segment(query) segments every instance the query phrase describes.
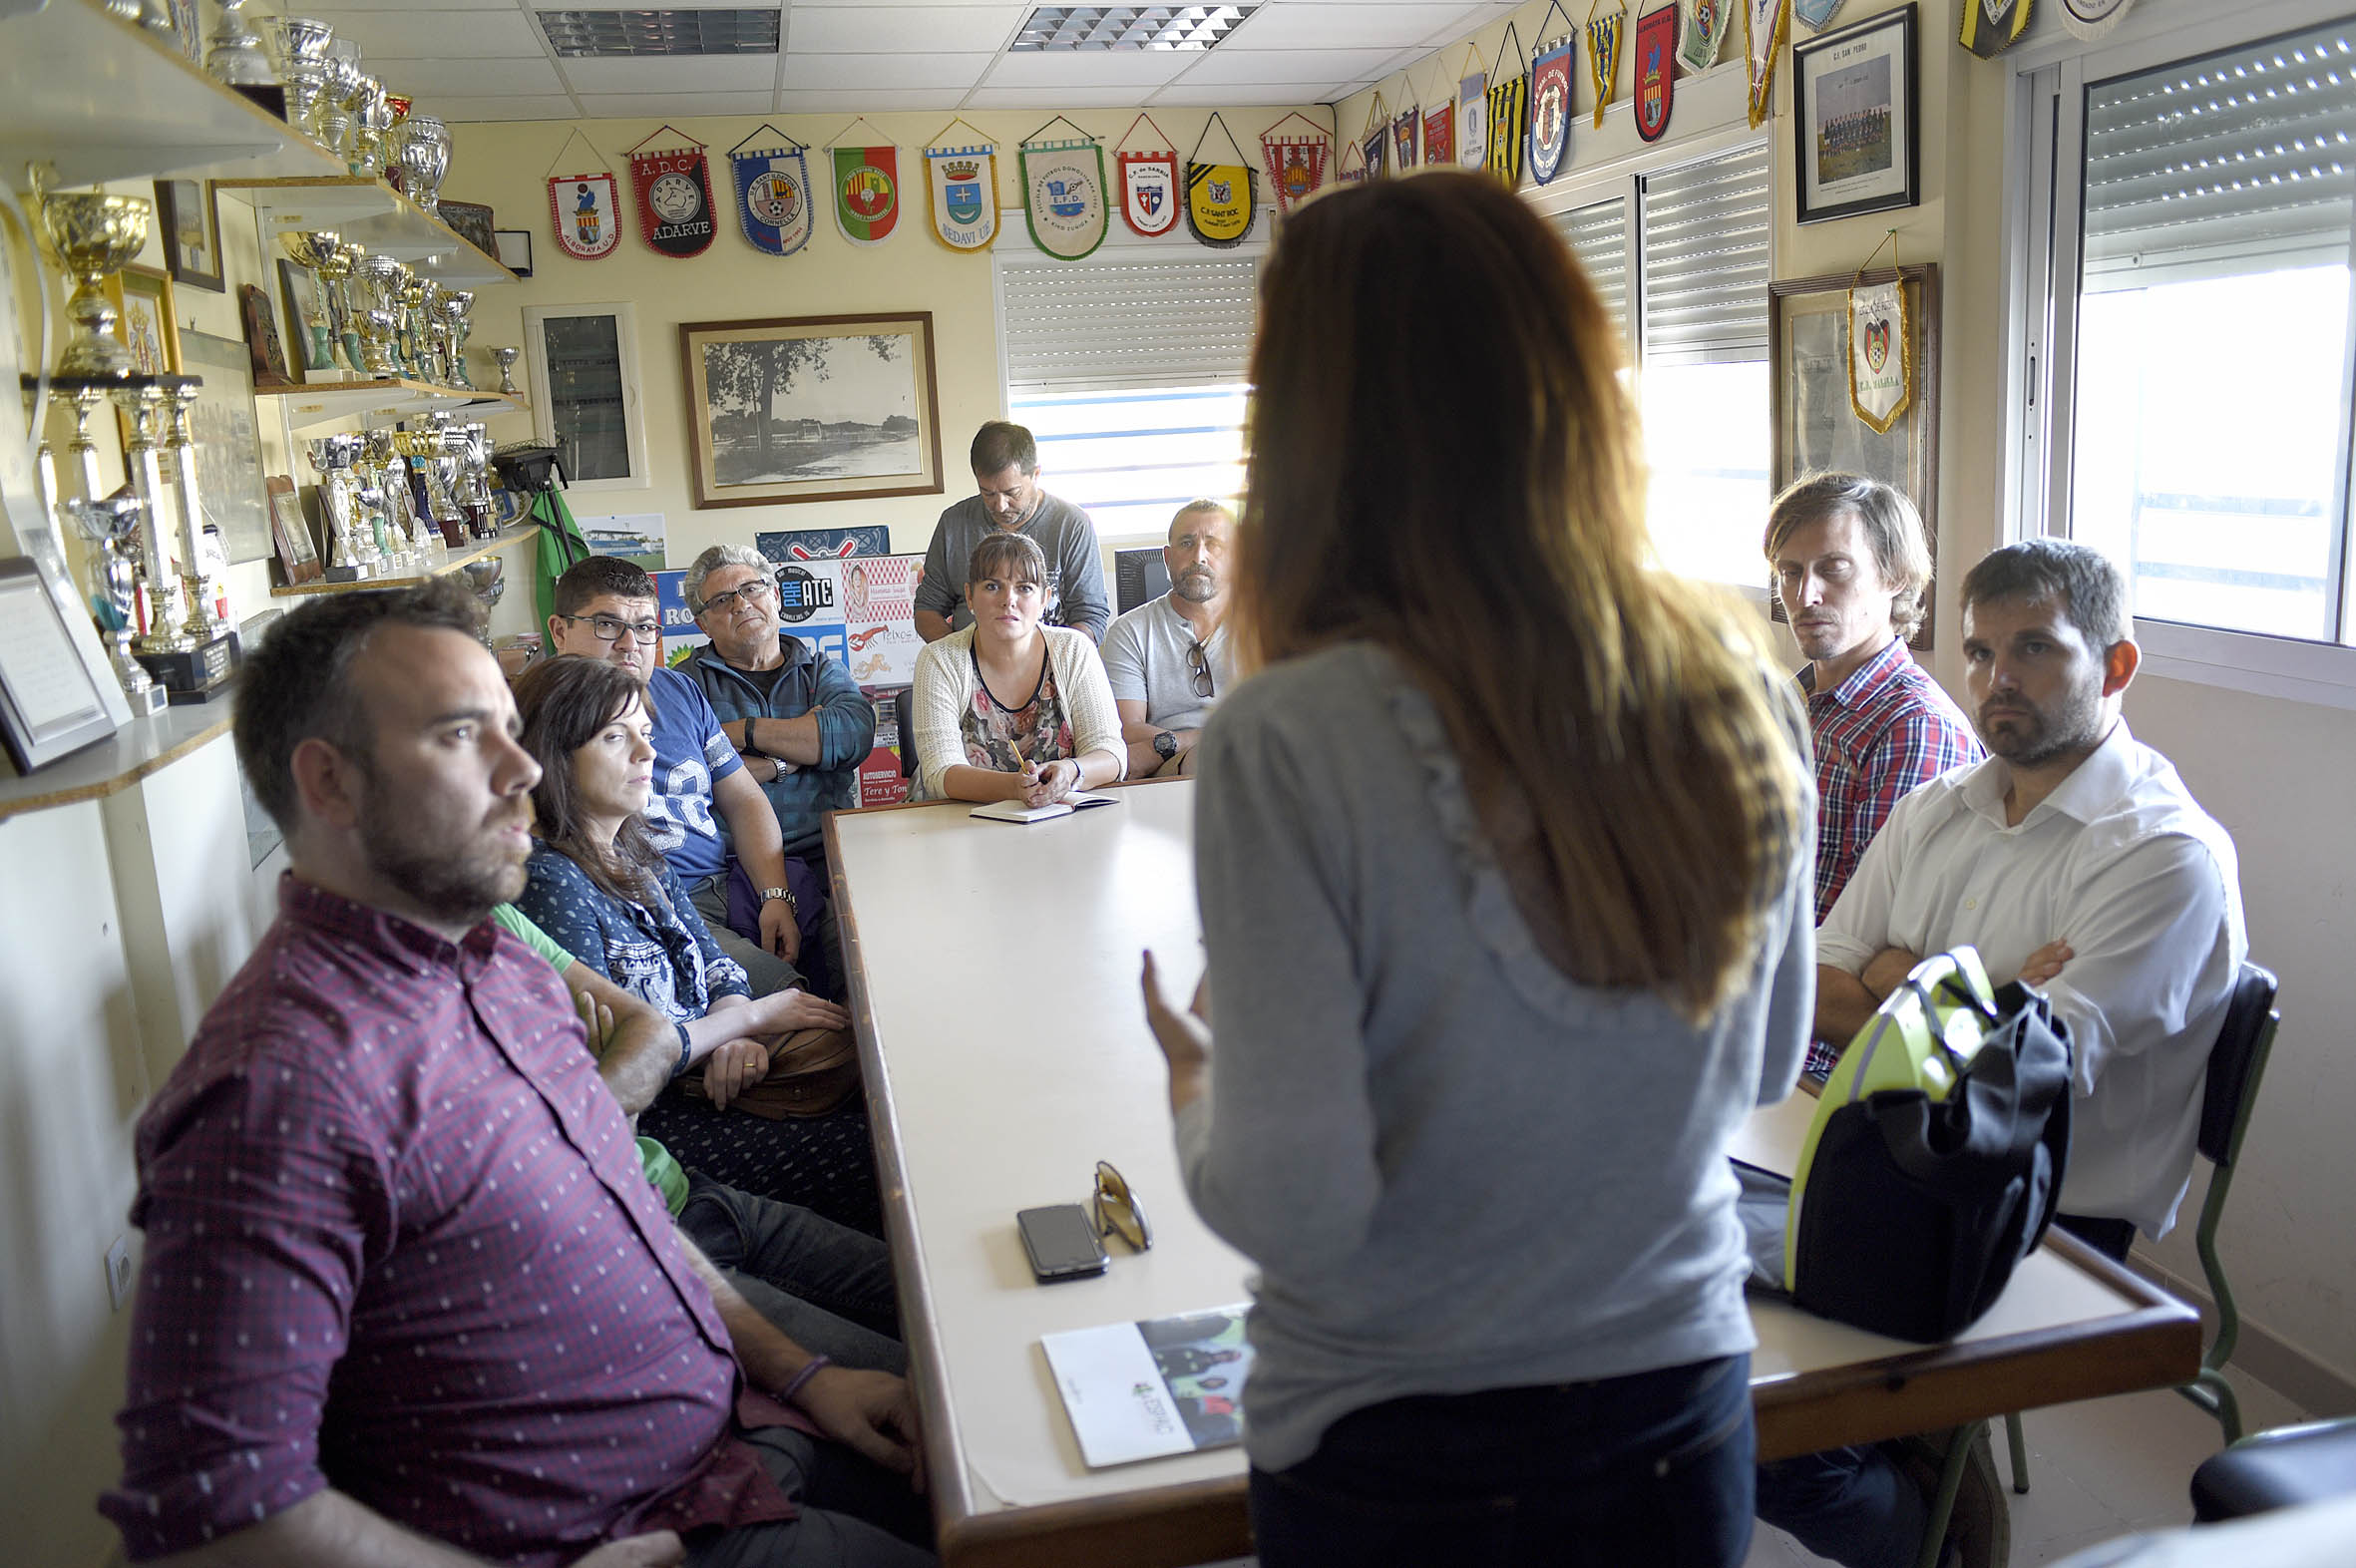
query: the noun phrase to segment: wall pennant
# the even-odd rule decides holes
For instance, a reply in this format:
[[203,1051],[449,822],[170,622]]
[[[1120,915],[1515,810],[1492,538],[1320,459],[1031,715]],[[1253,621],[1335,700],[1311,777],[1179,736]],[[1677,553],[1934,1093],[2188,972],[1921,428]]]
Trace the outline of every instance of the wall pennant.
[[[1187,221],[1191,233],[1200,243],[1219,248],[1233,247],[1248,236],[1256,216],[1256,178],[1215,110],[1186,166]],[[1228,136],[1234,156],[1233,163],[1211,164],[1196,161],[1213,124]]]
[[[1178,223],[1180,203],[1178,158],[1173,145],[1146,114],[1140,114],[1116,147],[1116,162],[1120,173],[1123,219],[1134,232],[1144,237],[1156,237],[1170,231]],[[1122,151],[1139,123],[1146,124],[1161,141],[1153,151]]]
[[745,237],[756,249],[775,256],[791,255],[806,244],[814,226],[805,146],[765,125],[744,140],[748,142],[765,132],[776,141],[748,152],[741,143],[729,152],[738,217]]
[[1690,74],[1697,74],[1708,70],[1716,64],[1727,29],[1730,5],[1739,0],[1693,0],[1692,9],[1686,12],[1676,60]]
[[1456,158],[1455,130],[1457,106],[1452,98],[1437,106],[1422,113],[1422,151],[1424,164],[1435,166],[1453,166]]
[[936,238],[953,250],[972,253],[988,249],[994,241],[999,219],[994,144],[982,139],[975,127],[965,126],[974,139],[952,143],[950,134],[965,121],[955,120],[921,153],[926,163],[932,224]]
[[[1296,112],[1288,115],[1260,137],[1264,166],[1269,173],[1280,215],[1287,214],[1323,187],[1331,154],[1331,140],[1323,128]],[[1280,135],[1283,126],[1297,120],[1305,130]],[[1363,163],[1359,177],[1363,178]]]
[[1616,88],[1616,80],[1626,21],[1626,5],[1621,3],[1611,14],[1599,18],[1596,14],[1602,0],[1593,0],[1586,25],[1590,54],[1589,72],[1594,94],[1593,127],[1600,130]]
[[1365,183],[1370,177],[1362,147],[1357,141],[1345,143],[1341,157],[1335,161],[1334,176],[1337,183],[1343,185],[1357,185]]
[[1794,17],[1815,32],[1820,32],[1826,28],[1842,6],[1845,0],[1792,0],[1792,10]]
[[1389,135],[1389,122],[1380,94],[1377,90],[1370,109],[1370,119],[1359,140],[1366,169],[1365,178],[1379,179],[1389,173],[1387,166]]
[[1749,126],[1756,128],[1771,115],[1772,85],[1777,57],[1788,31],[1790,0],[1743,0],[1749,82]]
[[[1848,339],[1848,383],[1853,413],[1877,434],[1885,435],[1912,404],[1914,385],[1910,327],[1902,277],[1896,265],[1894,228],[1883,243],[1893,249],[1893,265],[1886,281],[1865,286],[1863,266],[1853,277],[1847,295]],[[1866,258],[1868,266],[1882,247]]]
[[679,141],[653,153],[632,149],[629,156],[643,238],[656,252],[676,258],[689,258],[709,249],[717,230],[705,148],[665,124],[646,140],[668,133]]
[[2064,27],[2075,36],[2091,41],[2102,38],[2120,25],[2134,4],[2134,0],[2058,0],[2058,9]]
[[[888,144],[842,145],[840,138],[827,149],[835,219],[843,236],[856,245],[882,244],[895,231],[901,212],[901,192],[897,168],[897,146]],[[861,116],[844,129],[844,137],[866,121]]]
[[2008,48],[2024,34],[2031,20],[2031,0],[1962,0],[1959,42],[1966,50],[1983,59],[1993,58]]
[[1541,186],[1551,183],[1561,168],[1566,150],[1573,103],[1571,73],[1578,35],[1567,34],[1534,57],[1529,78],[1529,159],[1533,176]]
[[1496,65],[1489,74],[1483,96],[1486,154],[1483,165],[1511,191],[1519,187],[1528,137],[1529,77],[1526,71],[1505,77],[1502,66],[1508,58],[1518,65],[1523,57],[1514,25],[1509,21]]
[[580,259],[594,259],[611,254],[619,242],[616,179],[609,171],[553,177],[547,181],[553,224],[561,250]]
[[1674,93],[1674,55],[1680,15],[1675,0],[1670,2],[1641,17],[1636,30],[1635,112],[1639,137],[1646,142],[1658,141],[1669,127]]
[[1402,173],[1417,167],[1420,120],[1419,106],[1410,104],[1406,110],[1394,117],[1391,123],[1391,147],[1395,170]]
[[1468,43],[1464,65],[1457,84],[1455,121],[1457,128],[1458,158],[1463,167],[1478,168],[1487,166],[1490,153],[1488,103],[1489,77],[1478,68],[1477,57]]
[[1026,220],[1032,239],[1042,252],[1060,259],[1075,260],[1088,255],[1103,242],[1109,223],[1101,143],[1059,115],[1039,129],[1045,131],[1060,119],[1076,135],[1049,140],[1025,139],[1019,147],[1019,165],[1025,196]]

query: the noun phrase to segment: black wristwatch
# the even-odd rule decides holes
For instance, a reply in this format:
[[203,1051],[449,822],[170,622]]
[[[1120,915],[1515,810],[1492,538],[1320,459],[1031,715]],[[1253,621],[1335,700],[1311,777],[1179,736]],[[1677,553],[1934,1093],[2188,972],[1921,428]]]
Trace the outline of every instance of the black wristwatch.
[[1153,749],[1158,756],[1166,760],[1175,756],[1177,749],[1175,734],[1167,729],[1156,733],[1152,742]]

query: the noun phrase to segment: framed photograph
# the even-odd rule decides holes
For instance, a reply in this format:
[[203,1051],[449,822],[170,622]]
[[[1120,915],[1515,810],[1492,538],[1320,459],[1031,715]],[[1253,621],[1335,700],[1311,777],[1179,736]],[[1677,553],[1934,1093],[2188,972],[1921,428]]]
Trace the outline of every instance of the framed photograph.
[[443,200],[438,203],[437,214],[441,220],[488,257],[496,258],[498,247],[492,207],[481,203]]
[[71,752],[112,735],[116,727],[95,674],[77,651],[66,621],[34,563],[22,557],[0,561],[0,741],[19,772],[25,775]]
[[256,388],[280,388],[297,384],[289,378],[287,362],[276,324],[275,313],[266,291],[256,284],[241,284],[238,289],[245,338],[250,356],[250,369]]
[[[1936,569],[1940,342],[1939,270],[1935,262],[1866,272],[1854,280],[1867,285],[1902,279],[1915,380],[1912,402],[1885,434],[1876,434],[1852,409],[1848,378],[1848,273],[1773,280],[1768,283],[1772,420],[1772,486],[1777,492],[1805,475],[1829,471],[1857,472],[1883,481],[1907,494],[1920,512]],[[1933,623],[1928,614],[1911,643],[1920,650],[1930,648]],[[1769,584],[1774,616],[1783,618]]]
[[539,440],[557,448],[570,491],[607,491],[649,488],[650,484],[633,306],[620,302],[556,306],[526,306],[523,313],[530,404]]
[[323,575],[309,524],[301,505],[293,478],[273,475],[264,480],[270,510],[271,534],[279,579],[284,587],[318,581]]
[[888,316],[834,316],[684,323],[678,328],[686,398],[693,504],[697,509],[940,493],[944,491],[931,312]]
[[108,279],[104,287],[119,311],[116,333],[130,349],[139,375],[177,374],[181,368],[171,279],[162,271],[135,264],[126,267]]
[[225,292],[216,199],[210,182],[178,180],[154,182],[158,223],[169,274],[176,283],[216,292]]
[[532,235],[529,230],[497,229],[495,235],[497,250],[494,258],[519,278],[531,278],[534,272]]
[[1802,224],[1918,204],[1920,156],[1916,8],[1909,5],[1793,46],[1792,78],[1797,219]]
[[273,554],[270,514],[264,484],[247,346],[241,341],[191,331],[180,338],[183,373],[202,378],[201,394],[190,412],[197,456],[197,488],[203,522],[217,527],[232,564],[265,559]]

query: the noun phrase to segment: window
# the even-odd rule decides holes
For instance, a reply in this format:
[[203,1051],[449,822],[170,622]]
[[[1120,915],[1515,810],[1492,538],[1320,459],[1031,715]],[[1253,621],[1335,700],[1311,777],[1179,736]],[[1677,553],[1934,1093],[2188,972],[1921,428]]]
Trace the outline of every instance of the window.
[[[1747,139],[1733,149],[1581,189],[1552,218],[1629,337],[1631,362],[1636,368],[1651,477],[1648,511],[1653,543],[1664,565],[1680,574],[1745,585],[1762,583],[1759,539],[1770,493],[1771,431],[1767,300],[1771,222],[1768,150],[1763,141]],[[1632,268],[1627,213],[1638,213]],[[1629,319],[1632,288],[1641,318]],[[1600,200],[1580,199],[1607,189],[1614,193]]]
[[583,490],[646,488],[650,483],[638,386],[633,308],[627,303],[529,307],[524,311],[534,420],[540,439],[557,447],[568,487]]
[[2290,644],[2356,645],[2347,557],[2352,406],[2351,234],[2356,222],[2356,20],[2193,52],[2155,41],[2051,67],[2031,82],[2032,105],[2055,104],[2050,148],[2032,148],[2031,167],[2052,169],[2054,217],[2044,238],[2054,347],[2048,410],[2023,424],[2054,453],[2024,498],[2027,521],[2101,548],[2127,572],[2146,644],[2199,663],[2271,666],[2305,656]]
[[1194,256],[1109,244],[1082,262],[1003,252],[996,263],[1009,417],[1033,430],[1051,491],[1089,512],[1104,541],[1161,540],[1176,509],[1201,496],[1234,502],[1243,484],[1246,372],[1256,320],[1259,251],[1230,250]]

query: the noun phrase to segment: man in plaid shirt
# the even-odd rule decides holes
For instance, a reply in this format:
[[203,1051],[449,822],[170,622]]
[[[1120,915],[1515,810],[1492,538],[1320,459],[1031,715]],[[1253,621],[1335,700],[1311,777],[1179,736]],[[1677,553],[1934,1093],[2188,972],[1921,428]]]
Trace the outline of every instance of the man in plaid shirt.
[[[1828,913],[1863,852],[1901,796],[1949,769],[1984,757],[1967,716],[1911,656],[1905,641],[1921,620],[1931,565],[1919,514],[1905,495],[1886,484],[1857,474],[1829,473],[1802,479],[1775,498],[1764,543],[1781,602],[1808,663],[1796,675],[1808,705],[1819,805],[1815,908],[1819,924]],[[1835,1053],[1812,1044],[1806,1070],[1828,1072]]]

